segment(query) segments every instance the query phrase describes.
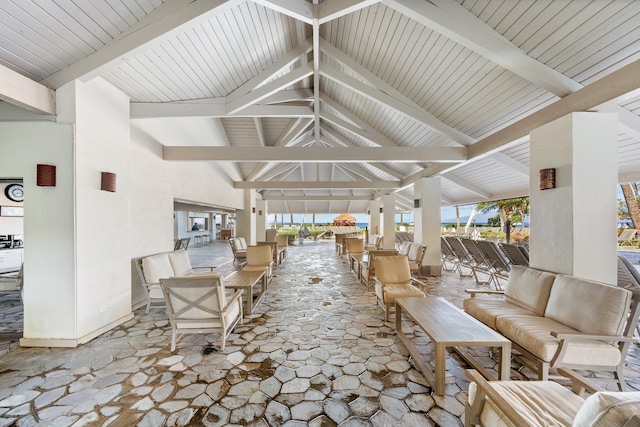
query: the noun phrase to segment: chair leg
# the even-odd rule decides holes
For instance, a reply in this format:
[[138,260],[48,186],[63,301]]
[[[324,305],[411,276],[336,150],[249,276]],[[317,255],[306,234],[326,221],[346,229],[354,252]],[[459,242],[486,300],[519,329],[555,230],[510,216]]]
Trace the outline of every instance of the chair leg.
[[537,368],[538,380],[544,381],[548,381],[549,379],[549,367],[550,367],[548,362],[538,361],[537,364]]
[[623,370],[624,370],[623,366],[624,361],[622,361],[616,368],[614,375],[618,383],[619,391],[624,392],[628,391],[625,379]]
[[148,314],[150,309],[151,302],[151,298],[148,297],[147,299],[147,303],[145,313]]
[[176,347],[176,333],[174,330],[172,334],[171,348],[171,352],[174,352]]

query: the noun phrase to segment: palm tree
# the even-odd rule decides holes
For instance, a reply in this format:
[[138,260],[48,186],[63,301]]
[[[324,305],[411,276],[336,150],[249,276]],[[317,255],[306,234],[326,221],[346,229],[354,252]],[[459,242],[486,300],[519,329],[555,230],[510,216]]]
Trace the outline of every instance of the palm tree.
[[521,227],[524,227],[524,221],[525,215],[529,213],[529,197],[524,197],[520,198],[507,199],[477,203],[476,208],[480,213],[487,213],[497,209],[501,223],[501,227],[504,231],[506,235],[506,242],[510,244],[510,233],[511,223],[515,216],[520,216]]
[[626,203],[628,212],[634,228],[640,228],[640,189],[637,181],[633,183],[626,183],[620,184],[621,189]]

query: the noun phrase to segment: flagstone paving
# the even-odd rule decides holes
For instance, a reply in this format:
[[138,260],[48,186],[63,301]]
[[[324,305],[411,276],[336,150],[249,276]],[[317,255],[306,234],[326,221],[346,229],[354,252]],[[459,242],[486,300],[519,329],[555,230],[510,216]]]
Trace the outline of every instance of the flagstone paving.
[[[393,325],[383,321],[383,311],[376,306],[375,295],[357,283],[346,263],[337,258],[332,241],[310,242],[290,248],[284,263],[276,269],[265,298],[245,323],[236,327],[223,352],[210,351],[218,342],[217,334],[187,336],[180,338],[175,353],[169,352],[171,331],[164,309],[153,309],[147,316],[141,308],[132,320],[75,349],[41,348],[10,348],[0,358],[0,426],[133,426],[172,426],[176,425],[211,426],[461,426],[468,384],[462,362],[448,355],[446,395],[441,397],[430,394],[430,386],[412,363],[406,350],[395,335]],[[445,297],[460,307],[465,295],[462,289],[475,286],[475,282],[446,272],[444,278],[425,278],[425,292]],[[231,250],[227,242],[215,242],[212,246],[189,249],[193,265],[217,264],[219,273],[226,274],[239,267],[231,262]],[[430,344],[424,334],[409,321],[402,327],[430,361]],[[631,386],[640,390],[638,352],[635,348],[629,358]],[[475,350],[479,360],[491,370],[497,365],[485,349]],[[522,375],[512,369],[513,378]]]

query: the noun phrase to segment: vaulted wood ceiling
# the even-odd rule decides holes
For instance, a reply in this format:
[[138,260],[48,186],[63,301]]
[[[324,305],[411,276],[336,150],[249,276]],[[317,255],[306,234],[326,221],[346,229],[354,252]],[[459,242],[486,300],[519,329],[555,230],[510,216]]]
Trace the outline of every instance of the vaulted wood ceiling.
[[[619,113],[619,181],[640,180],[640,32],[640,2],[620,0],[376,0],[227,0],[112,0],[94,1],[60,0],[3,0],[0,4],[0,64],[51,90],[75,79],[104,78],[130,96],[132,125],[165,145],[165,159],[227,161],[234,165],[236,188],[254,188],[267,200],[269,213],[366,212],[368,201],[383,194],[396,193],[397,210],[413,209],[413,181],[422,177],[441,176],[443,204],[454,205],[529,194],[529,130],[572,111],[603,111]],[[214,124],[223,129],[226,141],[196,134],[180,140],[153,133],[154,124],[171,117],[175,128]],[[0,94],[8,103],[20,104],[1,83]],[[0,119],[12,119],[6,108],[1,108]]]

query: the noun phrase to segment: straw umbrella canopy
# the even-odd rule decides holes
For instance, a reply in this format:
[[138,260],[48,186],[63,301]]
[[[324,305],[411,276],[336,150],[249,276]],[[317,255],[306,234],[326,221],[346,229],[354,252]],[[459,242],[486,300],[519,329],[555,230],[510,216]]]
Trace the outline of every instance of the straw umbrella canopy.
[[333,219],[334,222],[342,222],[346,221],[351,222],[355,222],[356,218],[352,216],[347,213],[342,213]]

